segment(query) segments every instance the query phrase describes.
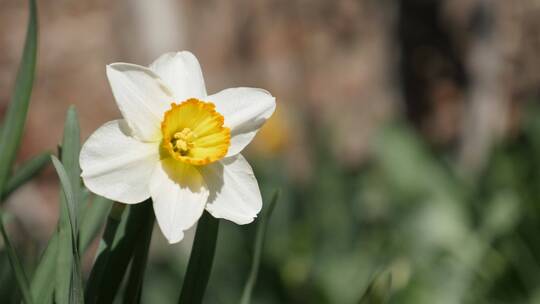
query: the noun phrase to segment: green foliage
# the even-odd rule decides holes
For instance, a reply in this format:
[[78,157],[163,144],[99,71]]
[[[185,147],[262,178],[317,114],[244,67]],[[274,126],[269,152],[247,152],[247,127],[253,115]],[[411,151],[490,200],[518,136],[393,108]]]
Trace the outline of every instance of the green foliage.
[[179,300],[179,304],[189,303],[197,304],[202,302],[211,272],[214,257],[219,226],[219,219],[213,218],[206,210],[198,223],[189,262],[183,284]]
[[[151,202],[149,201],[129,206],[125,212],[117,210],[124,207],[112,207],[97,257],[86,286],[85,295],[85,303],[112,303],[119,290],[129,264],[135,254],[137,255],[137,259],[134,264],[137,270],[132,270],[131,274],[141,276],[139,279],[135,279],[134,286],[139,286],[137,281],[142,279],[141,272],[144,272],[145,262],[145,252],[149,248],[146,246],[138,247],[141,240],[150,243],[150,235],[153,225],[153,214]],[[135,292],[140,294],[140,289]]]
[[268,206],[266,211],[263,215],[259,221],[257,225],[257,229],[256,238],[254,244],[254,249],[252,263],[248,278],[245,286],[243,290],[241,299],[240,304],[247,304],[251,303],[252,292],[257,280],[258,273],[260,265],[260,261],[264,245],[264,241],[266,236],[266,231],[267,231],[270,218],[280,195],[280,191],[276,190]]
[[[501,141],[490,153],[483,170],[474,176],[466,176],[467,168],[461,168],[452,147],[433,147],[405,122],[397,121],[384,126],[372,141],[372,156],[360,167],[343,164],[328,144],[331,128],[311,126],[310,151],[313,161],[309,177],[296,180],[287,175],[281,159],[266,159],[254,165],[264,197],[277,187],[283,187],[279,208],[274,209],[278,196],[274,196],[256,225],[239,226],[217,220],[205,212],[198,224],[189,261],[184,253],[189,252],[189,242],[184,241],[178,246],[165,246],[163,238],[152,239],[154,220],[151,200],[127,207],[90,194],[81,184],[79,162],[80,132],[75,108],[71,107],[67,113],[59,160],[51,157],[61,184],[59,225],[35,263],[33,255],[33,241],[12,243],[5,229],[3,219],[0,225],[4,246],[0,254],[0,303],[54,303],[159,303],[177,301],[179,284],[183,283],[179,303],[236,303],[242,289],[241,303],[346,303],[407,303],[540,303],[540,209],[540,109],[530,108],[516,134]],[[37,13],[35,1],[30,1],[30,16],[25,45],[13,95],[0,131],[0,197],[3,201],[16,189],[33,178],[49,161],[50,153],[40,154],[14,170],[14,161],[24,128],[35,70],[37,42]],[[80,257],[93,255],[91,243],[106,224],[87,282],[83,282]],[[30,284],[25,273],[26,269],[33,270]],[[373,277],[383,264],[386,270]],[[217,242],[218,230],[222,241]],[[149,258],[151,243],[153,256]]]
[[9,196],[13,192],[23,185],[31,179],[43,169],[50,161],[50,152],[41,153],[27,161],[20,166],[10,178],[7,183],[3,193],[0,198],[0,200],[3,200]]
[[[55,301],[58,303],[67,303],[74,299],[78,301],[82,301],[82,279],[80,271],[80,261],[78,235],[78,221],[80,198],[80,169],[78,161],[80,148],[80,135],[78,119],[74,108],[71,106],[67,113],[64,130],[64,135],[62,143],[61,156],[63,165],[53,157],[53,163],[61,180],[63,196],[61,198],[61,208],[58,229],[58,242]],[[66,172],[61,171],[64,167]]]
[[85,252],[93,239],[94,239],[104,225],[107,219],[107,215],[110,211],[112,205],[111,201],[105,198],[99,196],[95,196],[92,202],[87,205],[84,214],[83,214],[79,231],[79,252]]
[[34,303],[32,296],[30,292],[28,280],[26,275],[22,264],[8,236],[4,226],[4,217],[2,213],[0,213],[0,231],[2,235],[5,244],[10,265],[15,277],[18,287],[22,294],[23,299],[23,303],[30,304]]
[[374,278],[367,288],[364,294],[360,299],[359,304],[382,304],[387,303],[391,292],[391,273],[381,273],[374,277]]
[[143,282],[146,266],[148,261],[148,257],[154,223],[154,216],[149,212],[150,215],[146,217],[144,222],[142,223],[143,227],[141,227],[141,234],[134,248],[133,257],[131,264],[123,299],[123,303],[128,304],[141,303],[141,298],[143,286]]
[[59,221],[59,226],[58,257],[57,261],[55,303],[83,303],[83,297],[81,266],[80,256],[78,250],[77,223],[77,215],[75,206],[77,203],[75,189],[72,185],[72,181],[70,181],[70,177],[62,164],[56,157],[52,156],[52,161],[60,180],[63,194],[61,217]]
[[4,193],[6,184],[17,152],[19,147],[24,128],[30,100],[35,71],[36,61],[38,27],[37,12],[37,8],[35,0],[29,0],[29,18],[25,44],[21,61],[15,84],[15,88],[4,119],[0,132],[0,193]]
[[36,269],[34,272],[31,283],[31,291],[33,299],[40,299],[41,303],[51,303],[56,281],[56,271],[58,247],[59,246],[58,239],[58,234],[55,233],[49,241],[43,253],[42,254]]

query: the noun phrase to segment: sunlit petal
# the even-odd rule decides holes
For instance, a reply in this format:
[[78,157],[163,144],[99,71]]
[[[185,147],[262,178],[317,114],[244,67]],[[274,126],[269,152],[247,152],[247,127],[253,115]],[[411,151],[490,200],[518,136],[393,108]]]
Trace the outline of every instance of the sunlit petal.
[[107,123],[94,132],[83,145],[80,155],[80,165],[82,169],[82,177],[85,185],[91,191],[109,199],[129,204],[141,202],[150,196],[148,182],[159,159],[157,143],[143,143],[130,136],[130,130],[124,120],[116,120]]
[[275,109],[275,98],[268,92],[262,89],[250,88],[231,88],[212,95],[208,97],[208,101],[213,102],[216,106],[217,111],[225,117],[225,125],[231,129],[231,143],[227,155],[232,156],[242,151],[247,144],[249,144],[260,128],[272,114]]

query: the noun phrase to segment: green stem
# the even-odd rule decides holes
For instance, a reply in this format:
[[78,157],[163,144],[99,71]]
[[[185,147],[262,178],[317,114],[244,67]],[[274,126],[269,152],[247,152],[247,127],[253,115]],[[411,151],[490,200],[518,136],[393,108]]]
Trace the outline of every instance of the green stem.
[[115,202],[109,214],[109,215],[103,236],[96,255],[96,259],[87,283],[85,295],[85,302],[90,303],[95,303],[99,294],[99,288],[106,271],[106,267],[109,263],[114,240],[121,221],[121,217],[125,206]]
[[251,297],[257,280],[259,268],[267,230],[270,218],[275,207],[277,201],[280,195],[280,190],[276,190],[268,207],[266,211],[261,218],[257,226],[256,238],[254,248],[253,258],[250,272],[245,286],[242,295],[240,303],[243,304],[251,304]]
[[180,304],[196,304],[201,303],[208,283],[212,267],[215,250],[219,227],[219,220],[213,217],[205,211],[198,224],[194,241],[179,301]]
[[[154,217],[151,200],[149,198],[147,201],[137,204],[129,206],[127,214],[122,215],[120,222],[114,229],[114,238],[112,230],[110,234],[104,236],[104,240],[106,244],[105,250],[101,251],[97,258],[87,284],[86,297],[85,303],[89,304],[93,303],[106,304],[113,303],[116,295],[120,289],[121,284],[128,268],[129,263],[132,259],[138,243],[144,233],[143,229],[147,226],[150,230],[151,226],[144,225]],[[109,216],[113,218],[118,218],[119,214],[115,215],[118,211],[114,206]]]
[[141,222],[142,232],[134,250],[133,257],[130,268],[130,271],[124,294],[123,303],[128,304],[137,304],[141,302],[141,298],[143,286],[144,275],[148,259],[149,250],[151,242],[153,228],[155,220],[155,216],[151,213],[150,216],[144,218],[144,222]]

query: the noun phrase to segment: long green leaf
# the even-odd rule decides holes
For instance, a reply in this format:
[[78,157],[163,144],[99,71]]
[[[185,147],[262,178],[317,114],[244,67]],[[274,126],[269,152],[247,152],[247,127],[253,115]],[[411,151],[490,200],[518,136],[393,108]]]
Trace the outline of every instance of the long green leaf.
[[148,254],[150,246],[155,217],[151,215],[145,218],[145,222],[140,224],[143,226],[140,240],[137,243],[134,251],[127,283],[124,294],[123,303],[128,304],[136,304],[140,303],[142,294],[143,280],[148,258]]
[[198,304],[202,302],[211,272],[215,250],[219,227],[219,219],[212,217],[206,210],[198,223],[195,237],[181,293],[179,299],[179,304]]
[[251,296],[257,280],[258,272],[265,239],[266,233],[268,226],[269,220],[275,207],[277,201],[280,195],[280,191],[276,190],[268,207],[265,213],[262,217],[257,226],[257,230],[254,250],[252,263],[250,273],[245,285],[242,295],[240,303],[243,304],[249,304],[251,301]]
[[41,303],[45,304],[48,303],[52,303],[52,298],[56,280],[56,271],[58,247],[58,234],[54,233],[47,245],[40,259],[40,261],[33,275],[31,283],[31,292],[34,299],[39,299]]
[[115,239],[117,232],[126,228],[124,228],[127,216],[124,213],[125,205],[114,203],[107,219],[107,223],[98,250],[95,263],[94,264],[87,283],[85,293],[85,299],[86,303],[96,303],[99,296],[99,289],[104,276],[107,269],[106,268],[109,264],[112,249],[115,245]]
[[4,193],[5,186],[19,147],[27,115],[34,77],[36,64],[37,42],[38,31],[37,12],[37,6],[35,0],[29,0],[29,18],[24,49],[16,79],[14,91],[1,129],[0,138],[0,193]]
[[65,169],[70,182],[73,198],[73,203],[71,206],[73,210],[71,219],[73,223],[74,230],[77,234],[79,224],[77,219],[79,212],[79,205],[81,194],[81,184],[80,179],[81,171],[79,163],[80,141],[80,128],[76,111],[74,106],[70,106],[67,112],[65,121],[61,155],[61,161]]
[[[82,278],[81,274],[80,257],[78,252],[78,248],[76,228],[76,215],[75,208],[76,200],[69,176],[61,162],[55,156],[51,156],[55,168],[59,177],[62,188],[63,196],[63,208],[68,220],[67,223],[61,221],[61,226],[69,226],[69,231],[71,239],[71,244],[65,244],[62,240],[63,235],[59,234],[60,240],[58,243],[59,247],[59,256],[61,256],[62,250],[67,246],[71,251],[71,257],[70,261],[73,261],[73,268],[69,268],[69,272],[62,268],[63,261],[59,259],[57,266],[57,288],[55,291],[56,303],[83,303]],[[59,293],[65,290],[58,290],[58,287],[62,287],[66,285],[70,287],[67,295]]]
[[[52,303],[52,299],[56,278],[56,271],[58,247],[58,242],[59,234],[55,232],[49,241],[41,257],[38,265],[34,273],[31,284],[31,291],[34,299],[40,299],[40,303]],[[96,197],[85,213],[81,223],[79,241],[80,254],[86,250],[92,239],[98,232],[106,218],[106,214],[111,206],[111,201],[101,197]]]
[[[149,217],[153,217],[152,205],[150,200],[138,204],[129,206],[128,210],[122,216],[120,223],[115,227],[109,229],[109,222],[106,228],[101,248],[87,283],[85,298],[87,304],[96,303],[103,304],[112,303],[119,289],[128,267],[129,263],[133,256],[135,248],[138,243],[143,232],[144,225],[140,224],[147,222]],[[117,213],[116,208],[112,208],[111,213]],[[113,215],[110,219],[118,218]]]
[[[74,242],[78,248],[78,240],[76,237],[78,234],[78,210],[80,194],[80,169],[78,160],[80,148],[80,128],[75,110],[72,105],[67,112],[64,127],[64,133],[60,153],[62,164],[69,182],[71,199],[65,196],[61,196],[61,204],[58,228],[58,247],[55,297],[56,303],[67,303],[73,297],[79,297],[74,293],[80,293],[81,285],[77,268],[77,264],[74,260],[74,251],[71,245]],[[62,191],[66,191],[65,186],[62,182]]]
[[103,197],[99,196],[95,196],[92,202],[88,204],[82,218],[79,233],[79,252],[81,253],[85,252],[87,248],[106,222],[107,216],[110,210],[112,205],[111,201]]
[[19,288],[23,297],[23,301],[27,304],[33,303],[32,298],[29,287],[28,280],[21,263],[14,248],[13,247],[9,238],[6,232],[4,225],[3,215],[4,214],[0,213],[0,231],[2,235],[8,255],[9,262],[14,274]]
[[12,272],[8,255],[5,249],[0,252],[0,299],[12,299],[16,294],[18,297],[19,293],[17,285],[16,280],[13,279]]
[[34,157],[22,164],[20,168],[16,170],[12,177],[8,181],[0,198],[0,200],[4,200],[6,198],[14,191],[34,177],[38,173],[49,163],[51,152],[44,152]]
[[[59,233],[54,233],[47,245],[41,257],[38,265],[34,273],[31,284],[31,291],[34,299],[40,299],[40,303],[52,303],[52,297],[55,286],[56,278],[56,272]],[[100,197],[96,197],[85,213],[82,219],[79,235],[79,253],[85,252],[91,240],[98,232],[106,218],[106,214],[110,208],[111,203],[107,199]]]

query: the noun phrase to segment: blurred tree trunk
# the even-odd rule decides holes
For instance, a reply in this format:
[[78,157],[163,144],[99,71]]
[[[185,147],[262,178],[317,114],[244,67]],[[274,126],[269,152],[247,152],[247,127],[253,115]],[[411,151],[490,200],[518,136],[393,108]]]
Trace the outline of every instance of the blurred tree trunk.
[[118,39],[116,46],[121,54],[122,61],[132,62],[136,62],[143,65],[151,63],[155,59],[163,53],[180,50],[185,43],[185,30],[183,26],[182,3],[174,0],[151,1],[141,0],[123,0],[115,3],[115,11],[116,21],[114,24],[115,34]]
[[398,29],[401,51],[401,74],[406,115],[410,121],[434,142],[445,145],[456,143],[458,163],[466,172],[476,172],[481,169],[492,146],[505,130],[508,114],[509,86],[504,79],[509,79],[505,73],[502,46],[507,35],[502,35],[498,20],[501,10],[499,1],[477,0],[430,1],[418,0],[402,0],[400,3]]
[[[406,115],[410,122],[433,137],[442,137],[441,133],[440,118],[433,121],[432,117],[440,103],[447,102],[438,97],[443,89],[460,92],[466,89],[467,81],[463,59],[459,47],[451,37],[451,28],[442,19],[442,1],[408,0],[401,0],[399,5],[398,28],[398,38],[400,46],[400,55],[401,81]],[[453,98],[450,103],[460,102],[459,98]],[[459,96],[458,93],[451,96]],[[441,115],[448,115],[448,112]]]
[[470,76],[470,88],[467,94],[468,103],[464,110],[464,120],[462,131],[459,159],[462,170],[475,173],[481,169],[493,145],[501,136],[506,128],[509,105],[509,87],[505,80],[504,61],[501,47],[505,38],[501,33],[496,20],[498,16],[494,1],[476,0],[471,8],[470,17],[470,45],[466,59],[467,69]]

